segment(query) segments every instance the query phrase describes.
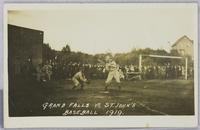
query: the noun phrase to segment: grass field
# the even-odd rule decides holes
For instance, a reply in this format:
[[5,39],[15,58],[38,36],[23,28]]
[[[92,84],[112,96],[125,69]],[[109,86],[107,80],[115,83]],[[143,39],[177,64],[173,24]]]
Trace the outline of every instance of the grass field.
[[[31,81],[25,81],[22,79],[14,83],[14,86],[10,85],[9,96],[9,110],[10,116],[50,116],[75,115],[80,115],[80,113],[84,111],[86,115],[194,115],[194,84],[193,80],[158,80],[136,81],[122,81],[121,85],[123,90],[119,91],[114,82],[107,93],[104,90],[104,80],[92,80],[90,84],[85,86],[83,91],[78,88],[76,90],[72,90],[72,82],[67,80],[51,81],[44,83],[38,83]],[[67,114],[65,113],[67,110]]]

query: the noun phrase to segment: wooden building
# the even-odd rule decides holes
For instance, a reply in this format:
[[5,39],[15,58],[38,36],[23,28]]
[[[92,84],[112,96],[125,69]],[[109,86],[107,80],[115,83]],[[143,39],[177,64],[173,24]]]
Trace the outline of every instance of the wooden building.
[[15,75],[19,74],[26,73],[29,71],[30,71],[31,67],[33,68],[42,63],[42,53],[43,35],[43,31],[27,28],[17,26],[8,24],[8,63],[9,75]]

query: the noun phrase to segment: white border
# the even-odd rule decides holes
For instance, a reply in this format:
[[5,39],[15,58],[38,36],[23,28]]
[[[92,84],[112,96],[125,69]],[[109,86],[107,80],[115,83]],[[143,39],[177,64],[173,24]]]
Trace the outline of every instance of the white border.
[[[123,3],[91,4],[52,4],[5,4],[4,7],[4,65],[4,127],[9,128],[22,128],[45,127],[61,127],[76,128],[80,127],[85,128],[93,127],[104,128],[114,128],[118,127],[124,128],[124,127],[128,128],[135,127],[197,127],[198,123],[198,26],[196,30],[196,35],[194,41],[194,59],[195,78],[194,76],[195,82],[194,88],[195,94],[195,116],[84,116],[86,117],[81,116],[77,117],[78,116],[62,117],[64,116],[52,117],[9,117],[8,114],[8,65],[7,61],[8,57],[7,52],[7,10],[13,9],[17,10],[40,9],[44,10],[47,9],[61,9],[68,8],[77,9],[81,6],[84,6],[88,8],[114,8],[117,6],[133,6],[134,8],[139,7],[139,8],[143,5],[149,5],[154,6],[154,5],[158,6],[158,3],[134,3],[131,4]],[[179,5],[181,6],[185,6],[189,4],[195,8],[198,9],[197,3],[159,3],[161,5],[170,6],[175,6]],[[196,13],[196,20],[194,24],[198,25],[198,16]]]

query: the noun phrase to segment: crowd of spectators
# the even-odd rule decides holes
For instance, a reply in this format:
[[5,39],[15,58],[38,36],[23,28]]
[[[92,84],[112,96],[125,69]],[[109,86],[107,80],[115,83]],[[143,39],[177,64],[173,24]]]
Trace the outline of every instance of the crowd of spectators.
[[[54,62],[48,61],[43,64],[39,64],[38,66],[34,68],[31,64],[26,65],[28,66],[23,65],[21,70],[23,75],[25,79],[26,78],[30,75],[35,79],[38,81],[59,80],[60,79],[71,79],[75,73],[79,71],[80,68],[84,68],[86,77],[90,79],[106,79],[107,77],[108,72],[105,71],[105,64],[84,64],[73,62],[71,62],[67,64],[61,64]],[[121,66],[119,67],[120,77],[125,80],[140,79],[146,80],[151,79],[184,79],[185,77],[186,69],[185,71],[185,66],[181,65],[173,65],[168,64],[164,65],[143,65],[139,70],[139,66],[133,65],[127,65]],[[194,76],[194,72],[193,67],[189,66],[187,72],[188,78],[192,80]]]
[[[184,79],[186,71],[185,68],[185,66],[181,65],[171,65],[167,64],[169,65],[155,66],[146,66],[142,67],[142,79]],[[189,67],[187,71],[188,77],[188,78],[192,78],[193,76],[194,70],[193,72],[193,67]]]
[[[72,78],[75,73],[79,71],[79,68],[84,68],[86,77],[90,79],[106,79],[107,75],[107,73],[103,64],[89,64],[73,63],[71,62],[67,64],[61,64],[50,62],[52,63],[48,62],[39,68],[41,68],[42,69],[38,69],[37,72],[42,73],[39,77],[46,77],[47,80],[54,79],[68,79]],[[168,64],[166,65],[160,65],[154,66],[152,65],[142,66],[141,71],[141,73],[139,67],[134,65],[130,65],[120,66],[120,70],[121,76],[124,80],[129,79],[135,79],[130,77],[138,77],[141,79],[184,79],[185,75],[185,66],[181,65],[172,65]],[[193,78],[193,76],[194,72],[193,67],[188,67],[188,78]]]

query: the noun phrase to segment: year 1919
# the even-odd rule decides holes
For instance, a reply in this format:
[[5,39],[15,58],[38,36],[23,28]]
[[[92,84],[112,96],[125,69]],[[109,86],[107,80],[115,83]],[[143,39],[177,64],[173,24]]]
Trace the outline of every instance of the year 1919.
[[123,111],[121,110],[107,110],[105,114],[109,116],[119,116],[124,115]]

